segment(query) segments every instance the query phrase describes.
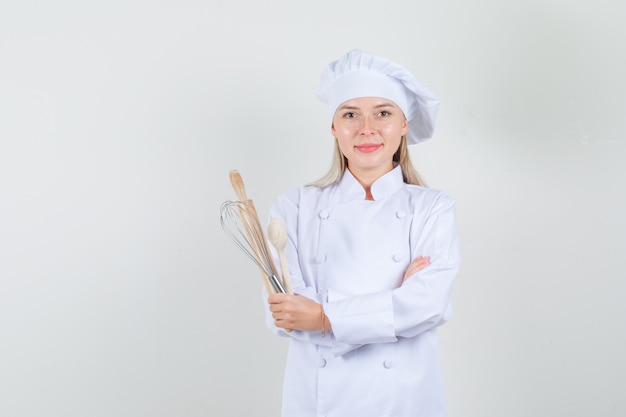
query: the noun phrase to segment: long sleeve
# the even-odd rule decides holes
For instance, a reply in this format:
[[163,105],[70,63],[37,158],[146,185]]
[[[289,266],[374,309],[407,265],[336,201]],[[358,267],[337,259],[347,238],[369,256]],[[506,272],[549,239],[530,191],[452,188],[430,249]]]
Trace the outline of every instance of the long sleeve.
[[361,295],[357,295],[336,301],[330,301],[325,306],[325,310],[333,326],[333,333],[338,340],[348,345],[358,345],[370,343],[393,342],[399,337],[412,337],[445,323],[451,315],[450,301],[452,286],[460,265],[460,251],[455,216],[455,202],[444,194],[433,204],[430,214],[423,226],[413,230],[411,236],[413,257],[420,256],[431,256],[431,263],[428,267],[412,276],[396,289]]
[[[301,231],[298,225],[298,221],[301,217],[299,208],[302,189],[294,189],[277,199],[269,213],[269,220],[277,218],[283,221],[287,230],[289,238],[285,251],[294,293],[308,298],[321,304],[325,302],[327,298],[326,291],[318,291],[316,284],[303,270],[300,260],[300,256],[298,244],[299,238],[298,232]],[[338,351],[348,351],[357,347],[337,340],[331,331],[323,336],[321,331],[303,331],[293,330],[289,332],[275,326],[273,318],[266,301],[266,325],[271,332],[282,337],[287,337],[301,341],[329,347]],[[271,250],[276,265],[280,269],[280,263],[275,250],[272,246]],[[265,302],[268,296],[267,292],[263,288],[263,295]],[[308,264],[303,267],[307,269]]]

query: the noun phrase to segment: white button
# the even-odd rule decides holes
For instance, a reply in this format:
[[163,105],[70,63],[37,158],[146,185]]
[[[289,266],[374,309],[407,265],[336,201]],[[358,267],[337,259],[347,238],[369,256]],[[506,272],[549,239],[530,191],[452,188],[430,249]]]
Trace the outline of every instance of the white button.
[[329,212],[325,210],[323,210],[319,212],[319,217],[322,219],[327,219],[329,216]]
[[326,255],[324,254],[318,254],[316,257],[316,263],[320,264],[324,263],[326,259]]
[[394,254],[393,257],[394,262],[398,262],[402,261],[403,258],[401,254]]
[[320,368],[324,368],[326,366],[327,362],[324,358],[320,358],[319,362],[319,366]]
[[393,364],[394,363],[390,360],[388,359],[383,362],[383,364],[384,368],[388,369],[392,368]]
[[396,212],[396,214],[397,218],[401,219],[405,217],[406,216],[406,212],[404,210],[400,210]]

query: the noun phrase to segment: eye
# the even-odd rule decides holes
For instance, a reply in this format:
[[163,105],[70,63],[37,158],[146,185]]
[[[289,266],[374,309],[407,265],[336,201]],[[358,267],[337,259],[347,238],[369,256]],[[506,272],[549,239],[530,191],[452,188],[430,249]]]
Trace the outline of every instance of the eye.
[[379,116],[382,117],[386,117],[390,115],[390,112],[386,110],[383,110],[379,112]]
[[344,113],[343,117],[346,118],[352,118],[356,117],[356,114],[353,112],[348,112]]

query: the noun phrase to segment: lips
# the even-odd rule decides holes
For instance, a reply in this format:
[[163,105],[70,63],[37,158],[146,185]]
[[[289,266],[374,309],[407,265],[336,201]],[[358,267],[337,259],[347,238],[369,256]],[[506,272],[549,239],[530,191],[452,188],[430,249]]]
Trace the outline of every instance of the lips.
[[361,152],[366,153],[370,153],[382,148],[383,144],[378,144],[368,143],[366,144],[356,145],[355,148]]

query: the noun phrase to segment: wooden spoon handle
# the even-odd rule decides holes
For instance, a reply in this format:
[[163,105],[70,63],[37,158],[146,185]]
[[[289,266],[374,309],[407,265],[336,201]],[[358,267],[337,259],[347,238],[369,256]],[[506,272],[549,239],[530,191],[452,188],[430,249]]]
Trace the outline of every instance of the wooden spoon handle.
[[247,200],[244,183],[242,178],[240,174],[237,170],[230,170],[229,175],[230,180],[233,190],[234,190],[238,200],[243,202]]
[[258,219],[258,214],[255,206],[253,201],[247,198],[244,182],[242,177],[237,170],[231,170],[229,173],[230,182],[238,200],[244,203],[251,208],[251,210]]
[[287,293],[289,294],[293,294],[290,275],[287,262],[286,257],[283,249],[279,254],[280,265],[281,267],[283,284]]

